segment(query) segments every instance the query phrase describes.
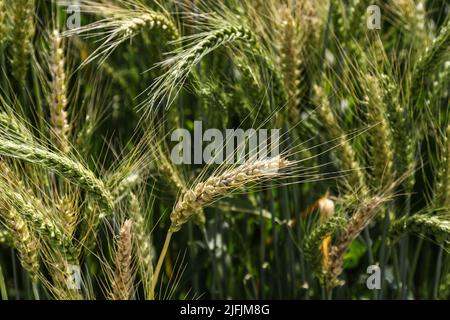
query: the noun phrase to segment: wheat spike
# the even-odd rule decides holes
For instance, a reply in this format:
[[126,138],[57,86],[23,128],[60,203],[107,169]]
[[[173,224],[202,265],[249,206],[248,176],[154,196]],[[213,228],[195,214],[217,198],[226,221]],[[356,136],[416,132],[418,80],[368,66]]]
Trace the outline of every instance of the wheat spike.
[[267,160],[262,160],[250,161],[235,168],[226,171],[222,174],[218,176],[212,176],[205,181],[199,183],[192,189],[188,190],[180,197],[173,210],[170,217],[172,222],[171,228],[171,232],[178,232],[184,224],[197,212],[219,198],[249,183],[254,182],[260,179],[268,178],[277,176],[280,170],[289,166],[289,161],[279,157],[275,157]]
[[126,220],[123,224],[120,231],[117,245],[116,260],[116,268],[112,285],[112,300],[128,300],[131,298],[133,291],[132,268],[131,264],[132,262],[132,240],[131,229],[132,225],[131,220]]
[[341,235],[333,246],[331,247],[330,252],[328,268],[326,271],[326,276],[328,284],[331,287],[337,286],[343,283],[337,279],[343,270],[343,258],[348,248],[354,239],[356,239],[361,232],[374,218],[378,212],[379,206],[386,200],[381,197],[375,196],[364,201],[352,216],[343,230]]
[[51,59],[50,63],[51,85],[50,112],[51,122],[55,137],[55,143],[58,149],[59,149],[66,154],[70,152],[70,147],[68,135],[69,135],[70,127],[68,123],[67,106],[67,98],[65,62],[64,50],[61,37],[58,30],[54,30],[51,37]]
[[10,39],[11,37],[11,63],[14,76],[18,82],[23,83],[25,79],[32,50],[32,42],[35,32],[34,16],[35,6],[35,0],[15,0],[11,1],[12,25]]
[[113,207],[112,198],[109,191],[105,187],[103,182],[96,178],[94,174],[80,163],[73,160],[67,157],[48,150],[42,147],[20,143],[6,139],[0,138],[0,154],[4,156],[20,159],[29,162],[34,163],[59,174],[73,183],[90,192],[96,196],[107,211],[111,211]]

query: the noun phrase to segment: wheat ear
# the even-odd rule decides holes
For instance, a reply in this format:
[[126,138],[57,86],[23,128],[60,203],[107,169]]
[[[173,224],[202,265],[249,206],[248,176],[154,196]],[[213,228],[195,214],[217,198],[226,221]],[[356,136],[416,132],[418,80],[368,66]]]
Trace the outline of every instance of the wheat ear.
[[425,214],[415,214],[411,216],[405,216],[393,222],[390,228],[389,234],[392,243],[394,243],[400,239],[404,234],[411,233],[433,237],[438,244],[449,246],[450,244],[450,219],[444,216]]
[[192,189],[186,191],[178,200],[171,214],[170,218],[172,222],[170,229],[171,232],[178,232],[184,224],[199,210],[211,204],[212,202],[247,184],[253,182],[266,178],[274,177],[278,175],[280,170],[289,166],[289,161],[280,157],[275,157],[265,160],[250,161],[241,165],[236,168],[229,170],[218,176],[212,176],[205,181],[199,183]]
[[133,237],[136,241],[136,250],[139,261],[140,266],[142,275],[146,278],[151,276],[153,272],[153,252],[152,248],[150,235],[147,231],[146,224],[140,204],[138,199],[134,193],[130,193],[129,210],[130,216],[134,222],[132,231]]
[[112,299],[117,300],[128,300],[131,298],[133,291],[132,266],[132,240],[131,229],[132,225],[131,220],[126,220],[123,224],[121,228],[117,245],[116,260],[116,268],[112,285]]
[[6,16],[6,1],[4,0],[0,0],[0,46],[4,43],[7,37],[7,33]]
[[280,55],[280,63],[285,85],[287,89],[289,97],[289,111],[295,122],[298,121],[300,116],[300,112],[299,108],[300,104],[300,97],[301,93],[300,89],[301,63],[301,46],[300,31],[296,19],[288,6],[283,6],[280,13],[281,19],[281,24],[280,28],[281,34],[279,47]]
[[347,178],[351,188],[358,189],[362,189],[363,193],[365,193],[366,187],[364,174],[357,159],[356,154],[351,144],[346,138],[345,133],[339,125],[337,120],[332,110],[330,103],[323,90],[320,86],[315,85],[314,88],[316,103],[318,105],[317,112],[328,134],[331,139],[336,139],[338,144],[337,147],[336,156],[343,169],[348,172]]
[[11,209],[0,210],[3,214],[7,228],[10,230],[9,237],[11,235],[14,246],[18,251],[20,260],[23,267],[28,273],[33,282],[36,282],[38,278],[39,264],[38,243],[35,237],[31,233],[27,224],[23,218],[19,215],[15,209],[11,208]]
[[330,288],[343,284],[337,279],[343,270],[343,259],[346,252],[352,241],[358,237],[361,232],[374,218],[377,215],[379,207],[385,200],[385,199],[379,196],[375,196],[368,199],[363,202],[352,216],[342,232],[341,236],[331,248],[330,250],[329,263],[326,272],[327,283]]
[[440,159],[440,167],[438,171],[437,178],[437,182],[436,191],[437,201],[436,205],[439,207],[450,207],[450,125],[446,129],[446,134],[443,139],[441,154]]
[[171,214],[170,218],[172,222],[163,245],[152,279],[150,298],[154,299],[154,293],[159,276],[160,271],[170,243],[173,233],[179,231],[184,224],[194,215],[204,208],[220,198],[223,197],[239,188],[252,183],[266,179],[275,178],[282,174],[281,170],[290,166],[291,162],[279,156],[263,160],[250,160],[243,164],[235,168],[229,169],[219,175],[210,177],[203,182],[196,184],[194,188],[188,190],[181,195],[176,204]]
[[19,159],[39,165],[62,176],[82,188],[96,196],[107,211],[110,212],[113,207],[112,197],[102,181],[96,178],[94,174],[80,163],[71,159],[66,156],[50,151],[40,146],[37,146],[14,142],[7,139],[0,138],[0,155]]
[[66,79],[65,62],[64,50],[61,37],[58,30],[54,30],[51,37],[51,59],[50,63],[51,83],[50,113],[52,126],[55,137],[55,143],[58,149],[59,149],[66,154],[70,151],[70,146],[68,137],[70,129],[68,122],[67,107]]
[[12,6],[11,8],[13,25],[10,30],[11,34],[10,36],[11,40],[11,61],[13,74],[17,81],[23,83],[25,79],[32,50],[32,42],[35,32],[34,16],[35,4],[35,0],[15,0],[10,2]]

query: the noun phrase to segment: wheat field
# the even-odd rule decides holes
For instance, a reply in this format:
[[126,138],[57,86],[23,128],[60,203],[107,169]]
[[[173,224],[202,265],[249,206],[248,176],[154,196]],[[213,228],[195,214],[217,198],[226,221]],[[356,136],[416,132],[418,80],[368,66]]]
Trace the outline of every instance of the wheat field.
[[[0,0],[0,299],[127,300],[214,299],[450,299],[450,2],[446,0],[222,0]],[[244,138],[236,143],[231,133],[244,132]],[[260,157],[269,147],[271,154]],[[257,141],[248,132],[258,133]]]

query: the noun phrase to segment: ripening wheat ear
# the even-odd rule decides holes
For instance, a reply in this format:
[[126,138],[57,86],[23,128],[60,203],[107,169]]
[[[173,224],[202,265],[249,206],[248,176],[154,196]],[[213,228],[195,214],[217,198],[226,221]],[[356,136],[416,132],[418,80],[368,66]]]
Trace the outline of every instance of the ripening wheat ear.
[[121,228],[117,245],[116,258],[116,268],[112,284],[111,298],[115,300],[127,300],[131,299],[133,292],[132,262],[132,236],[131,231],[132,225],[131,220],[126,220],[123,224]]
[[341,235],[330,249],[329,262],[325,274],[327,285],[331,288],[344,284],[338,278],[343,270],[343,262],[344,256],[348,248],[354,239],[356,239],[362,231],[372,221],[379,211],[379,207],[386,201],[386,198],[381,196],[374,196],[363,201],[363,202],[352,216],[343,230]]
[[225,196],[238,188],[250,183],[264,179],[275,177],[281,174],[281,170],[289,166],[291,162],[278,156],[270,159],[250,161],[230,170],[225,171],[223,174],[210,177],[206,180],[195,185],[195,187],[186,191],[178,200],[171,214],[170,218],[172,222],[170,229],[171,232],[178,232],[184,224],[199,210],[209,205],[218,199]]
[[142,211],[141,206],[137,197],[134,193],[130,193],[129,198],[129,215],[133,222],[132,235],[135,240],[134,246],[139,266],[139,269],[145,290],[147,290],[148,280],[151,279],[153,272],[153,255],[154,255],[152,246],[150,233],[148,230],[144,215]]
[[415,182],[415,178],[413,173],[415,167],[413,135],[410,128],[411,128],[410,113],[405,107],[403,102],[400,97],[399,84],[394,82],[393,78],[384,74],[381,78],[382,86],[385,93],[384,97],[387,108],[387,113],[390,125],[393,134],[392,145],[394,154],[395,152],[394,163],[394,168],[396,172],[396,178],[398,178],[406,172],[412,172],[402,182],[402,186],[407,193],[412,191]]
[[32,42],[35,32],[35,24],[34,20],[35,2],[34,0],[16,0],[10,1],[11,7],[12,19],[13,23],[10,29],[11,35],[10,34],[11,42],[11,63],[14,77],[21,83],[23,83],[25,79],[32,50]]
[[51,44],[50,67],[51,80],[50,111],[51,123],[54,136],[55,144],[59,150],[66,154],[70,151],[69,135],[70,127],[68,122],[67,107],[67,97],[65,61],[64,49],[61,37],[59,31],[55,29],[52,34],[50,40]]
[[210,177],[203,182],[199,182],[192,188],[183,193],[179,198],[170,215],[171,224],[161,251],[152,279],[150,298],[154,299],[154,292],[162,265],[172,237],[173,233],[178,232],[185,223],[201,210],[219,199],[228,195],[239,188],[260,181],[267,179],[274,179],[283,175],[283,170],[293,165],[291,161],[279,156],[262,160],[250,160],[245,163],[233,168],[224,171],[222,174]]
[[166,13],[154,11],[137,2],[124,2],[123,6],[118,5],[118,3],[110,3],[98,1],[80,0],[81,11],[95,14],[104,18],[93,23],[69,30],[64,33],[64,36],[83,35],[87,37],[95,37],[100,36],[103,42],[95,50],[80,66],[84,66],[99,58],[103,61],[121,44],[132,39],[142,31],[151,31],[158,32],[166,36],[169,41],[178,39],[179,35],[178,30],[175,24]]

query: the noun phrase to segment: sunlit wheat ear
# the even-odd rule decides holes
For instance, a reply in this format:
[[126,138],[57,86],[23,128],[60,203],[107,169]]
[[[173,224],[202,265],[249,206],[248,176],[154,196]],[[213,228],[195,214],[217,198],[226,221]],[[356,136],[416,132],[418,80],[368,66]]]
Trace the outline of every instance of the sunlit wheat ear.
[[405,216],[394,221],[391,226],[389,232],[389,236],[391,240],[391,243],[396,243],[404,234],[415,234],[433,239],[437,244],[442,245],[450,251],[450,219],[449,215],[443,214],[439,215],[433,214],[415,214],[411,216]]
[[429,36],[427,31],[425,6],[425,1],[421,0],[416,1],[414,0],[400,0],[398,1],[393,1],[386,3],[387,5],[388,12],[391,11],[394,13],[396,22],[394,20],[395,25],[404,30],[406,34],[414,37],[413,41],[418,43],[416,45],[427,45],[429,40]]
[[361,203],[345,226],[340,236],[333,245],[330,250],[329,263],[325,272],[325,276],[327,280],[327,284],[330,288],[344,284],[338,278],[343,270],[343,260],[346,252],[352,241],[356,239],[362,231],[372,221],[379,211],[380,205],[387,201],[386,197],[380,196],[373,196],[375,197],[368,198]]
[[11,63],[14,77],[19,83],[24,83],[32,50],[32,42],[35,32],[35,24],[34,20],[35,2],[34,0],[16,0],[8,2],[11,6],[12,22],[12,26],[10,30],[11,48]]
[[41,166],[45,169],[52,171],[67,179],[76,185],[95,195],[105,209],[109,212],[113,209],[112,197],[109,191],[105,188],[104,183],[100,180],[89,170],[80,163],[64,155],[56,153],[36,144],[25,144],[19,141],[15,141],[9,137],[0,137],[0,155],[23,160]]
[[177,202],[171,214],[170,218],[172,222],[170,230],[173,232],[179,231],[184,224],[199,210],[209,205],[219,198],[223,197],[241,187],[264,179],[275,178],[282,174],[282,170],[286,168],[290,165],[289,161],[278,156],[271,159],[250,161],[232,169],[227,170],[220,175],[210,177],[203,182],[199,182],[195,186],[184,193]]
[[168,41],[178,39],[179,35],[178,30],[176,26],[166,13],[154,11],[137,2],[124,2],[122,7],[117,3],[109,3],[98,1],[86,1],[82,0],[80,3],[82,12],[93,14],[103,18],[98,21],[65,32],[64,36],[80,35],[90,38],[98,38],[101,43],[94,51],[80,66],[84,66],[99,58],[101,63],[121,44],[132,39],[141,32],[150,31],[157,32],[165,36]]
[[116,253],[116,267],[112,284],[112,299],[117,300],[127,300],[131,299],[133,292],[132,265],[132,235],[131,231],[132,225],[131,220],[126,220],[123,224],[120,230]]
[[55,144],[59,150],[66,154],[70,151],[69,135],[70,129],[67,112],[67,90],[66,85],[67,83],[65,65],[65,55],[62,40],[59,31],[55,29],[52,34],[50,39],[51,45],[50,63],[49,67],[51,76],[51,82],[50,109],[51,125],[55,136],[54,138]]

